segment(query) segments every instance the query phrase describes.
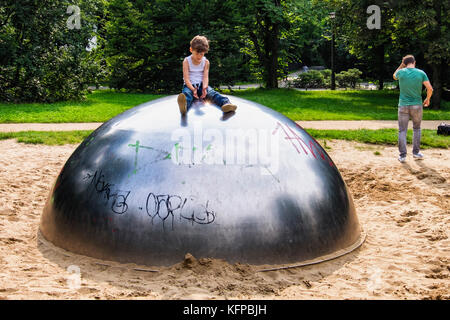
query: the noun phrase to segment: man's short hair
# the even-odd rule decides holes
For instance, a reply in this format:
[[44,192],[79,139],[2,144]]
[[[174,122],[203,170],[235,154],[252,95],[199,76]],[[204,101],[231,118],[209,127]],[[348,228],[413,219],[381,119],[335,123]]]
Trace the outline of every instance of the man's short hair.
[[415,62],[415,59],[413,55],[405,55],[407,56],[403,57],[403,64],[406,65],[410,64]]
[[192,49],[198,52],[202,52],[207,53],[209,50],[209,43],[208,39],[204,36],[197,35],[191,40],[190,45]]

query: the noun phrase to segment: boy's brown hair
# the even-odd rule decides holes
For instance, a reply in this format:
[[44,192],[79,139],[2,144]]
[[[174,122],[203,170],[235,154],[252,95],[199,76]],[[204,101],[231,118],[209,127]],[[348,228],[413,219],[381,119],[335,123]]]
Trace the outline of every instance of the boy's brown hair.
[[402,61],[405,66],[407,65],[415,62],[415,59],[413,55],[405,55],[407,56],[403,57],[403,61]]
[[207,38],[203,36],[197,35],[191,40],[190,45],[192,49],[197,51],[198,52],[202,52],[207,53],[209,50],[209,42]]

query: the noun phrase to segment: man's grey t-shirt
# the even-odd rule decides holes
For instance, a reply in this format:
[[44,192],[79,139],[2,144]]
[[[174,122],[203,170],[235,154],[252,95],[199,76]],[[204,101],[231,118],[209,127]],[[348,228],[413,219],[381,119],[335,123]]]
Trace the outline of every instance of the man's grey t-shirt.
[[429,80],[425,72],[422,70],[415,68],[403,68],[396,73],[396,77],[399,81],[400,91],[399,102],[398,106],[418,105],[422,105],[422,86],[423,82]]

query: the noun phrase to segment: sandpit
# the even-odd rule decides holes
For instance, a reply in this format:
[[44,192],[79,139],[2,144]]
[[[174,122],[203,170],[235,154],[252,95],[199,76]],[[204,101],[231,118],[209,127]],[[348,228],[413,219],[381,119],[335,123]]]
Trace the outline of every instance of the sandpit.
[[259,273],[260,267],[243,264],[229,264],[220,260],[200,259],[187,255],[185,260],[170,267],[151,267],[117,263],[76,255],[53,246],[42,238],[38,231],[41,213],[51,187],[62,167],[77,145],[53,146],[19,144],[13,140],[0,141],[0,266],[0,299],[450,299],[450,238],[450,150],[434,149],[424,150],[426,160],[414,161],[410,156],[403,165],[397,161],[397,148],[393,146],[377,146],[344,141],[326,141],[327,151],[338,167],[353,196],[359,220],[368,238],[360,248],[342,257],[312,266]]

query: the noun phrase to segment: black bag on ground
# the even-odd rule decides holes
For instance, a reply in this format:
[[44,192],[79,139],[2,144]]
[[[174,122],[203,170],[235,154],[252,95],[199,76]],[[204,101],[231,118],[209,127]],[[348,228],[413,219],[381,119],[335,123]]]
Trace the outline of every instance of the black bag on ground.
[[450,135],[450,124],[441,123],[438,127],[437,132],[438,135]]

